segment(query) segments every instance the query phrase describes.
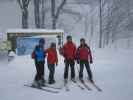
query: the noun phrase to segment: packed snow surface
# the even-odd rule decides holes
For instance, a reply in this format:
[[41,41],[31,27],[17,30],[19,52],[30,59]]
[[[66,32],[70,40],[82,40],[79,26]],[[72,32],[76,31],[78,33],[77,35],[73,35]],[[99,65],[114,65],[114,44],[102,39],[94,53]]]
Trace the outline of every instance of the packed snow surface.
[[[4,66],[0,64],[0,80],[1,78],[0,85],[0,100],[133,100],[133,60],[132,62],[133,56],[133,52],[132,50],[108,49],[102,49],[94,50],[93,53],[93,62],[94,62],[91,66],[91,68],[93,72],[94,79],[97,85],[103,90],[102,92],[98,92],[91,84],[87,83],[93,90],[92,91],[82,90],[70,81],[68,87],[69,85],[70,91],[66,92],[64,88],[60,90],[60,93],[56,94],[54,94],[39,90],[30,88],[24,86],[24,84],[30,84],[33,80],[35,73],[35,68],[34,63],[30,56],[17,56],[13,61],[9,62],[9,64]],[[52,86],[58,87],[63,85],[63,75],[64,65],[62,57],[59,56],[59,64],[56,68],[55,78],[56,80],[56,84]],[[45,79],[48,80],[48,74],[47,65],[45,65]],[[77,73],[77,67],[79,66],[76,63],[75,69]],[[87,77],[86,72],[84,69],[85,73],[84,73],[85,78]]]

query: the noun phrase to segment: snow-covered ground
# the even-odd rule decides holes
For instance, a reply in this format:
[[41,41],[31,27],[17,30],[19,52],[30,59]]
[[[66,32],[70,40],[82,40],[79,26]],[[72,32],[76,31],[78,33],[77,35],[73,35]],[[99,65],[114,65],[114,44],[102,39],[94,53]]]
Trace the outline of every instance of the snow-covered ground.
[[[92,91],[82,90],[77,87],[73,83],[69,82],[70,92],[66,92],[65,89],[60,90],[60,94],[52,94],[47,92],[41,91],[34,89],[25,87],[24,84],[27,84],[32,82],[35,74],[35,69],[34,65],[33,60],[31,60],[30,56],[21,56],[17,57],[11,62],[6,66],[1,66],[0,64],[0,100],[65,100],[63,99],[70,100],[121,100],[133,100],[133,87],[132,89],[133,83],[133,66],[132,68],[133,63],[132,58],[133,60],[133,51],[131,50],[122,50],[116,49],[118,50],[112,49],[101,49],[93,51],[94,60],[94,64],[92,65],[91,66],[96,84],[100,86],[103,90],[103,92],[100,92],[96,91],[94,87],[90,85],[90,87],[94,90]],[[62,58],[60,58],[59,63],[60,63],[56,68],[55,78],[57,82],[56,82],[55,86],[57,87],[63,85],[63,71],[64,67]],[[46,75],[45,77],[47,81],[48,76],[48,72],[46,68]]]

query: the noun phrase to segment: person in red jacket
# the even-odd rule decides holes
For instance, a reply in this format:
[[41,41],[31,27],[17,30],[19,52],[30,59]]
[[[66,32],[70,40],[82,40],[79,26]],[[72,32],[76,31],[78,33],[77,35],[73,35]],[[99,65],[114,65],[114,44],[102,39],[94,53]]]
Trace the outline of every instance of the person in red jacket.
[[85,42],[85,40],[86,39],[82,38],[80,40],[80,45],[77,50],[77,61],[80,65],[79,77],[80,81],[83,81],[83,73],[84,65],[85,65],[88,75],[88,79],[92,82],[93,82],[92,73],[90,68],[90,64],[92,64],[93,63],[92,58],[92,56],[90,48]]
[[50,49],[49,47],[46,51],[45,51],[47,55],[47,60],[49,72],[49,84],[54,84],[55,82],[54,76],[55,70],[55,64],[57,67],[58,63],[58,60],[56,48],[56,44],[55,43],[51,43]]
[[64,59],[65,64],[64,75],[64,81],[67,82],[68,78],[68,73],[69,67],[70,65],[71,71],[71,80],[74,81],[75,81],[75,67],[74,69],[76,54],[76,47],[72,40],[72,37],[71,36],[67,36],[67,41],[63,46],[60,51],[60,52],[64,57],[65,61]]

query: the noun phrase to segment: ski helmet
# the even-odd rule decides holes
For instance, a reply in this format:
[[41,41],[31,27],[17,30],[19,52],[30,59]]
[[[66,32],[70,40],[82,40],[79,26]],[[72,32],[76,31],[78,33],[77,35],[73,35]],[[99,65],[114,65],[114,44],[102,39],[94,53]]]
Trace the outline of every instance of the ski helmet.
[[39,41],[39,44],[43,44],[44,46],[45,42],[44,37],[43,39],[42,37]]

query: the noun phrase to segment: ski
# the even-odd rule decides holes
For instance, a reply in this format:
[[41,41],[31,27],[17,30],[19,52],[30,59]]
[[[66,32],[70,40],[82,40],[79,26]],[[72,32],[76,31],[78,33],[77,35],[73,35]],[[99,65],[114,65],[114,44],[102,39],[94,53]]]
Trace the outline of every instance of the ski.
[[77,85],[77,87],[78,87],[82,90],[86,89],[85,88],[79,84],[78,83],[77,81],[72,81],[73,83]]
[[61,87],[54,87],[47,84],[46,83],[45,85],[41,87],[45,87],[54,89],[61,90],[63,88]]
[[93,90],[84,82],[84,79],[83,81],[82,79],[81,84],[83,84],[85,88],[89,91]]
[[98,90],[96,91],[102,92],[102,90],[99,86],[94,83],[96,82],[91,82],[89,81],[93,86],[94,87]]
[[45,84],[40,86],[43,87],[54,89],[61,90],[62,88],[63,87],[58,87],[50,86],[49,84]]
[[43,91],[53,93],[57,94],[58,92],[59,94],[59,91],[49,90],[50,89],[45,89],[41,87],[38,88],[31,85],[26,85],[26,84],[23,86],[29,87]]

